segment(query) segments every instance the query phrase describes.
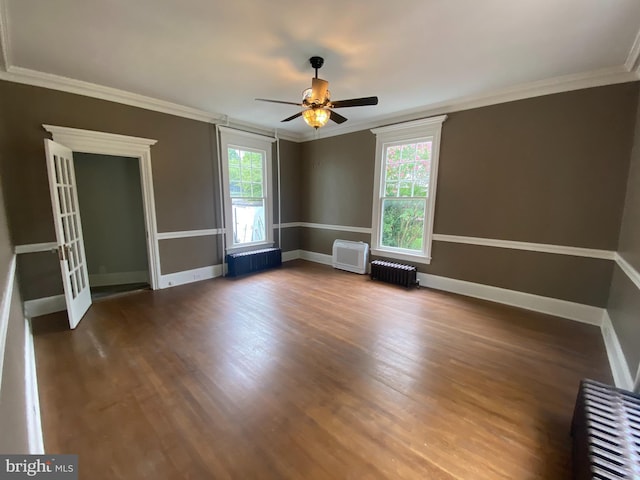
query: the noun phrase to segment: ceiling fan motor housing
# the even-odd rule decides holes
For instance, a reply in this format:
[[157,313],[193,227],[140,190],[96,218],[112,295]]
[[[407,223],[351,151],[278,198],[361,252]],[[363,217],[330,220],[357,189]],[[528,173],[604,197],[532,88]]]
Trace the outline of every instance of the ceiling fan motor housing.
[[[322,67],[324,63],[324,59],[318,56],[314,56],[309,59],[309,61],[312,67],[316,70]],[[317,77],[317,73],[316,71],[316,75]]]

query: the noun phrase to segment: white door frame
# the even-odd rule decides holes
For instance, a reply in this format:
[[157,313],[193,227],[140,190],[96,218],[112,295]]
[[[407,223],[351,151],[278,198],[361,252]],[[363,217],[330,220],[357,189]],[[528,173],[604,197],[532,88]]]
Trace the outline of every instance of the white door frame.
[[52,134],[53,140],[66,146],[74,152],[119,156],[138,158],[140,170],[146,235],[151,289],[159,289],[160,264],[154,194],[153,187],[150,146],[157,144],[157,140],[86,130],[42,124],[44,129]]

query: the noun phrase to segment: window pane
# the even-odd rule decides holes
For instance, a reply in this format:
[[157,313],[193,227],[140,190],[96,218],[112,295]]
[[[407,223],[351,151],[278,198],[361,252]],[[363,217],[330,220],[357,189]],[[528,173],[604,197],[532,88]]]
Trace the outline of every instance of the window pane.
[[252,197],[256,198],[263,197],[263,195],[262,184],[258,184],[254,183],[253,185],[252,183]]
[[393,197],[398,196],[398,186],[397,182],[387,182],[385,188],[385,196],[389,197]]
[[405,163],[401,165],[400,166],[400,172],[399,176],[400,180],[409,181],[413,181],[414,163],[412,162],[408,163]]
[[241,172],[241,180],[244,182],[250,182],[251,180],[251,168],[247,166],[243,163],[242,165]]
[[414,196],[412,193],[412,189],[413,183],[409,182],[400,182],[399,185],[399,192],[398,196],[401,197],[410,197]]
[[423,181],[427,184],[429,180],[430,168],[430,161],[421,161],[417,161],[415,164],[414,176],[417,181]]
[[255,183],[262,183],[263,173],[261,168],[252,168],[251,173],[251,181]]
[[258,153],[254,152],[252,154],[252,167],[253,169],[257,169],[262,170],[262,157],[263,156]]
[[403,161],[414,161],[416,152],[416,144],[409,144],[407,145],[403,145],[402,148],[402,152],[401,157]]
[[252,152],[242,151],[241,154],[241,165],[244,171],[245,170],[249,170],[251,167],[252,156]]
[[392,146],[387,148],[387,152],[386,157],[388,162],[391,163],[400,159],[401,156],[402,146]]
[[414,197],[428,197],[428,184],[416,183],[414,186]]
[[229,167],[229,178],[231,182],[238,181],[240,180],[240,167],[231,165]]
[[232,165],[236,166],[240,164],[240,152],[238,149],[228,148],[229,165],[231,166]]
[[423,243],[425,211],[426,201],[423,199],[384,199],[382,207],[382,246],[399,248],[418,251],[422,250]]
[[230,181],[230,193],[231,197],[235,197],[242,196],[242,190],[241,183],[232,181],[231,183]]
[[248,243],[262,241],[266,240],[265,221],[265,209],[263,200],[251,200],[236,198],[232,199],[233,221],[234,244]]
[[397,181],[399,178],[399,168],[400,168],[398,164],[392,164],[388,162],[385,174],[385,180],[390,181]]
[[431,158],[431,152],[432,142],[425,142],[417,144],[417,148],[416,153],[417,159],[424,160],[430,160]]

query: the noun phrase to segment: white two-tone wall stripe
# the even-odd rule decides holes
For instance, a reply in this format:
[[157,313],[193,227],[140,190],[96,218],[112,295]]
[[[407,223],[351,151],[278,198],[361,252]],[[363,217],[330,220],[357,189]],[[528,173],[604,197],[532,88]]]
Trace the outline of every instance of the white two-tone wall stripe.
[[219,235],[224,233],[224,229],[218,228],[214,228],[210,229],[193,230],[183,231],[175,231],[158,233],[157,236],[158,240],[185,238],[204,236],[208,236]]

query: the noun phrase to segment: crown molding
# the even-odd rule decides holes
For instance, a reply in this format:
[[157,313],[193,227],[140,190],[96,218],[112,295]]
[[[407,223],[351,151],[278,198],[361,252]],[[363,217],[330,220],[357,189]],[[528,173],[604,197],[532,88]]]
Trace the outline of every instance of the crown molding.
[[9,66],[5,72],[0,72],[0,79],[14,82],[72,93],[122,104],[196,120],[211,123],[221,121],[224,116],[220,114],[205,111],[150,97],[92,83],[61,76],[15,66]]
[[530,98],[582,89],[636,81],[640,79],[640,72],[630,72],[625,65],[578,74],[569,75],[533,82],[512,87],[465,97],[416,108],[366,121],[354,123],[338,130],[320,130],[303,134],[303,141],[308,141],[346,134],[424,118]]

